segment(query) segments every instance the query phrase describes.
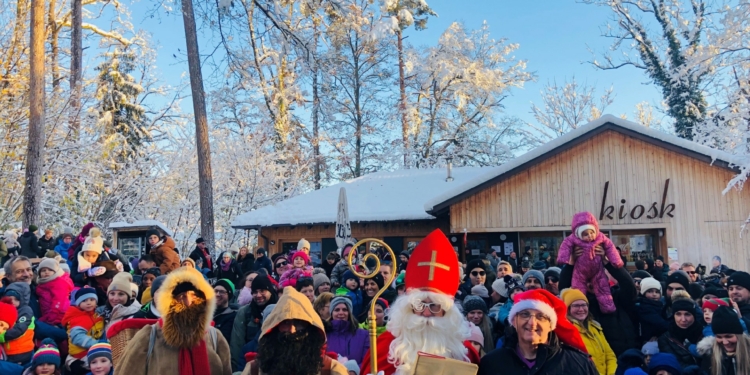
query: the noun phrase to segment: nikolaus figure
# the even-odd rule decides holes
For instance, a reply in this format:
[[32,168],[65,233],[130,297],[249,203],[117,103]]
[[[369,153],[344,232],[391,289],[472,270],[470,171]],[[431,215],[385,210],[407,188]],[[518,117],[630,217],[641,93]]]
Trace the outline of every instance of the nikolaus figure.
[[397,299],[391,307],[386,332],[377,337],[377,359],[370,358],[370,351],[366,354],[361,367],[365,371],[370,371],[370,360],[377,360],[378,371],[383,371],[385,375],[410,375],[414,373],[419,352],[475,363],[479,363],[479,354],[469,342],[470,334],[470,327],[453,298],[458,290],[460,277],[457,256],[450,242],[440,230],[435,230],[416,247],[410,257],[406,271],[405,282],[406,293]]

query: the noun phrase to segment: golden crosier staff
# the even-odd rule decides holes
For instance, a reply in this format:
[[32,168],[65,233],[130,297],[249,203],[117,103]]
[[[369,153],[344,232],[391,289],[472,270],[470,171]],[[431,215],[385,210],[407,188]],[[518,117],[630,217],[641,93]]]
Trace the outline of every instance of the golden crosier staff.
[[[371,365],[370,374],[377,374],[377,338],[376,327],[375,302],[385,291],[392,283],[395,277],[395,273],[391,272],[390,278],[386,282],[382,288],[373,297],[368,316],[370,320],[370,363]],[[388,251],[392,259],[396,259],[394,252],[386,243],[381,240],[373,238],[367,238],[357,242],[349,253],[347,261],[349,268],[355,276],[366,280],[374,278],[379,273],[381,265],[380,259],[373,253],[366,254],[362,261],[365,262],[369,259],[374,259],[376,263],[375,269],[368,275],[358,273],[352,263],[353,259],[353,255],[357,252],[357,248],[361,245],[370,242],[375,242],[384,246]]]

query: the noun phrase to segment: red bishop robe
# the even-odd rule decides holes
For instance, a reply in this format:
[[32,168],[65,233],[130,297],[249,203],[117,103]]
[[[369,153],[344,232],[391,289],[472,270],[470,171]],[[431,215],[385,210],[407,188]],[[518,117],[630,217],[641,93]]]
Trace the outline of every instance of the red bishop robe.
[[[391,332],[387,331],[377,337],[377,371],[384,371],[384,375],[393,375],[397,368],[392,364],[388,362],[387,358],[389,353],[390,345],[395,338]],[[480,361],[479,353],[477,351],[467,340],[463,343],[468,349],[467,355],[471,362],[478,365]],[[360,373],[365,375],[370,373],[370,351],[368,350],[364,357]]]

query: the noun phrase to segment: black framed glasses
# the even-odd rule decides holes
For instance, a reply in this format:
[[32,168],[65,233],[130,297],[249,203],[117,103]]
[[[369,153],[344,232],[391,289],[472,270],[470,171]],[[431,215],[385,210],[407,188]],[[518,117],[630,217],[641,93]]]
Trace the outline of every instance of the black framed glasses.
[[547,283],[555,283],[559,282],[559,278],[555,277],[548,277],[546,280]]
[[287,264],[288,266],[288,262],[284,261],[280,262],[279,261],[276,265],[277,268],[286,266]]
[[486,274],[486,272],[484,271],[473,271],[472,270],[471,275],[475,277],[480,276],[485,276]]

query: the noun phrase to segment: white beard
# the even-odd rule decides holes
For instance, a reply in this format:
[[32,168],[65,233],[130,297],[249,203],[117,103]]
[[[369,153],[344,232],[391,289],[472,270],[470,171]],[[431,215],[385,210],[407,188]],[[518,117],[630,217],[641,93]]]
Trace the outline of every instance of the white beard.
[[[470,333],[468,325],[462,314],[451,298],[435,293],[416,290],[409,292],[395,301],[389,312],[389,321],[386,329],[396,337],[390,345],[387,361],[396,367],[395,375],[410,375],[414,374],[418,353],[421,352],[458,360],[468,361],[468,350],[463,343],[468,337]],[[412,313],[412,302],[417,299],[422,300],[429,297],[435,303],[440,303],[445,311],[445,316],[428,318]]]

